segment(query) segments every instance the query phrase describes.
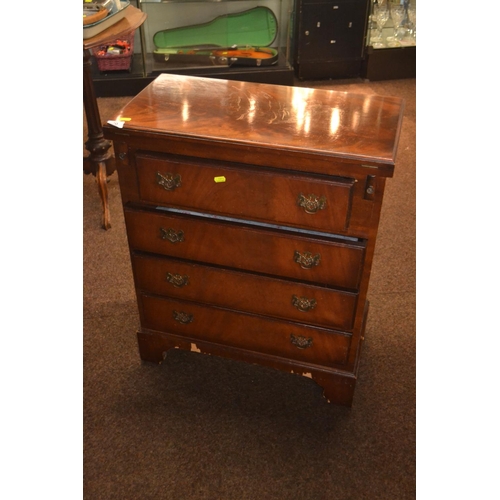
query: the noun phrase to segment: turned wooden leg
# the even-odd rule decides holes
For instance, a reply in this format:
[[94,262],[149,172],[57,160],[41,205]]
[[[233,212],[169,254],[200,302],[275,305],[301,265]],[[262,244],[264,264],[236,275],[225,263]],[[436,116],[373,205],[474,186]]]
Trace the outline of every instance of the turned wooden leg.
[[101,162],[98,166],[98,170],[96,174],[96,178],[99,192],[102,204],[103,213],[102,220],[102,227],[107,230],[111,227],[110,220],[109,206],[108,199],[107,180],[106,165]]
[[95,94],[91,73],[90,50],[84,50],[83,75],[84,104],[88,128],[88,139],[85,146],[90,155],[84,159],[83,169],[85,174],[91,174],[95,176],[97,180],[98,188],[102,203],[103,210],[102,227],[107,230],[111,227],[108,200],[108,194],[106,185],[107,177],[115,171],[115,165],[114,158],[111,151],[111,142],[104,139],[100,115]]

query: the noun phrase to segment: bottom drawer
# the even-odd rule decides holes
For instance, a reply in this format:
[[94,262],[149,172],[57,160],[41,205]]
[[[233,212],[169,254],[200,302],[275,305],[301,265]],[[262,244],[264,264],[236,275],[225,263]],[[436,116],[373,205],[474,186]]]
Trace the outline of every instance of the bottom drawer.
[[340,332],[283,321],[182,301],[150,296],[138,293],[140,307],[142,327],[209,341],[224,345],[322,365],[345,364],[350,344],[351,336]]

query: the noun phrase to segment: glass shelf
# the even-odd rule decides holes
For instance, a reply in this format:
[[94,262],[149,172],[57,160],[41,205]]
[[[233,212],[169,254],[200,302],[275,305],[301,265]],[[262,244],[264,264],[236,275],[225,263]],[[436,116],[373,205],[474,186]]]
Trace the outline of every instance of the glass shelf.
[[367,32],[367,45],[375,50],[395,48],[412,47],[416,47],[416,0],[372,0],[370,10]]
[[[362,76],[371,81],[408,78],[416,78],[416,0],[371,0],[366,38],[366,48]],[[380,22],[377,27],[377,17]],[[383,14],[385,8],[385,19]]]

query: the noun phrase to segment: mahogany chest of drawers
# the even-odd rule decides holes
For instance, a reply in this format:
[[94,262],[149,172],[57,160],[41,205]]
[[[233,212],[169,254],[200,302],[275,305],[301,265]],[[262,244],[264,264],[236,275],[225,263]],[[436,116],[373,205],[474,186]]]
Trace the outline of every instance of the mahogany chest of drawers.
[[368,307],[367,292],[386,178],[392,176],[404,105],[400,98],[162,74],[135,97],[114,119],[124,126],[104,125],[105,136],[113,140],[140,317],[138,339],[141,359],[160,363],[169,349],[180,348],[268,366],[311,378],[323,388],[326,399],[337,404],[352,405]]

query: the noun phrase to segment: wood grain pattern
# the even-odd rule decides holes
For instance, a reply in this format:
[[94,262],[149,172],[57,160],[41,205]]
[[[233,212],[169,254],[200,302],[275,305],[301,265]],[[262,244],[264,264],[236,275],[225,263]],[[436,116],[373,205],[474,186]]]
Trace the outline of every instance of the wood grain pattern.
[[[261,229],[249,226],[243,231],[240,225],[233,223],[225,223],[217,220],[197,218],[164,212],[157,213],[136,211],[126,208],[125,213],[129,243],[134,249],[228,267],[235,269],[244,269],[261,273],[356,290],[359,284],[364,254],[364,244],[314,238],[282,231]],[[294,258],[297,251],[303,254],[320,255],[319,264],[309,268],[303,268]],[[173,243],[162,239],[162,229],[183,233],[183,241]]]
[[[239,348],[265,353],[289,359],[294,359],[322,365],[344,365],[350,343],[350,335],[335,331],[257,316],[172,299],[160,298],[141,294],[139,298],[141,305],[141,316],[144,327],[168,332]],[[292,340],[294,338],[311,339],[309,347],[302,348],[295,345]],[[190,315],[193,319],[185,325],[176,319],[176,312]]]
[[[135,130],[146,132],[190,136],[214,142],[220,141],[268,147],[279,150],[293,150],[319,153],[362,161],[379,162],[394,165],[402,113],[402,102],[400,98],[361,94],[348,94],[343,92],[183,76],[162,74],[158,77],[126,106],[115,118],[126,117],[132,119],[124,125],[123,132]],[[109,130],[109,134],[119,135],[117,131]]]
[[[199,302],[237,310],[326,327],[340,329],[348,331],[352,329],[358,294],[330,288],[281,279],[272,278],[252,273],[237,271],[173,259],[135,253],[131,256],[137,288],[143,291],[168,297]],[[298,309],[293,303],[293,296],[316,301],[314,308],[306,311]],[[166,279],[168,275],[181,277],[188,284],[176,285]]]
[[[352,191],[355,180],[343,178],[318,178],[266,169],[247,168],[243,165],[224,162],[199,162],[167,156],[145,156],[139,153],[136,158],[140,196],[142,201],[183,208],[194,208],[209,213],[247,218],[254,220],[267,221],[271,220],[276,223],[326,231],[344,232],[348,226],[351,207]],[[324,200],[323,207],[312,213],[314,208],[307,210],[299,204],[300,195],[307,199],[311,196]],[[168,189],[158,181],[158,177],[163,180],[168,175],[178,177],[180,185],[175,188]],[[253,193],[251,197],[245,196],[249,192]]]

